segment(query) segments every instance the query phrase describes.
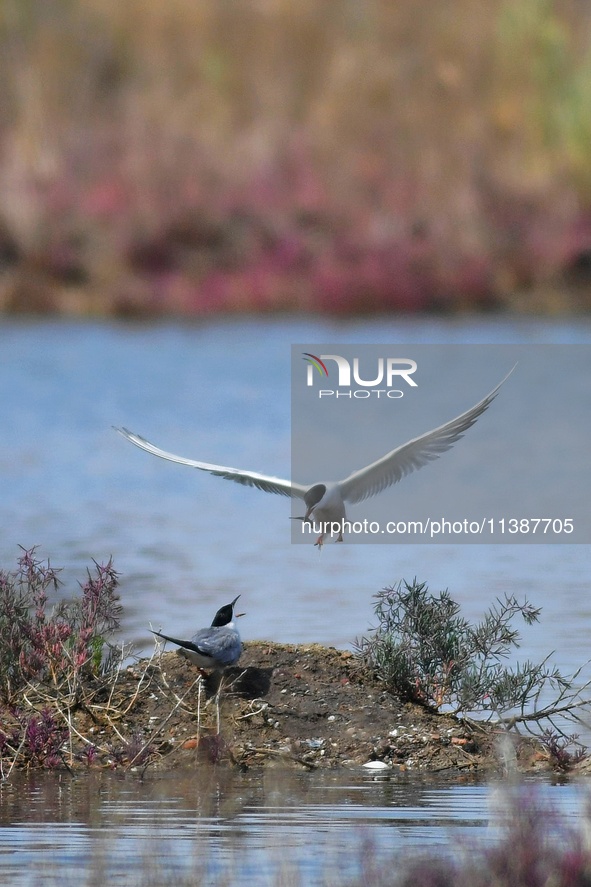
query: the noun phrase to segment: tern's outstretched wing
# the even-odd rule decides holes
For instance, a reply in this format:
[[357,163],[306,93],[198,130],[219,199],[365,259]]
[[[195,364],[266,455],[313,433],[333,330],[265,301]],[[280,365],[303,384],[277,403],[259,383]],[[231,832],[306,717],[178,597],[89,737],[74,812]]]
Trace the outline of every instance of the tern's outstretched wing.
[[157,447],[142,437],[131,432],[124,428],[115,428],[118,432],[128,440],[140,448],[154,455],[166,460],[196,468],[238,483],[247,486],[255,487],[264,491],[292,497],[302,498],[308,488],[290,481],[271,476],[267,476],[254,472],[197,461],[172,454]]
[[488,407],[497,395],[501,387],[513,370],[482,400],[469,410],[445,424],[396,448],[368,466],[355,472],[338,484],[344,501],[352,503],[356,503],[377,494],[386,488],[398,482],[401,478],[422,467],[452,447],[475,422]]

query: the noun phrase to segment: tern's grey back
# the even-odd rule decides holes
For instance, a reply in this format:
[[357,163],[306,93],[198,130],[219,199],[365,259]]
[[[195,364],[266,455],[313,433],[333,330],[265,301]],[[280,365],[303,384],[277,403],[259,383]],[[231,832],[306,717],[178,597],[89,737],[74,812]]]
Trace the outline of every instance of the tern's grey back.
[[202,653],[215,659],[220,665],[227,666],[235,664],[240,657],[242,650],[242,645],[239,633],[232,622],[227,625],[220,627],[213,627],[202,629],[193,636],[192,642]]

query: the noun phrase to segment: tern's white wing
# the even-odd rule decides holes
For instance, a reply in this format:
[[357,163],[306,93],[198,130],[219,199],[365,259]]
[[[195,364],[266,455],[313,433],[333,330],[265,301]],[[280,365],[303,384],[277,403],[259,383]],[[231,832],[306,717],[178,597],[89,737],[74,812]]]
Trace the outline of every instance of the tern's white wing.
[[135,434],[124,428],[116,428],[116,430],[128,440],[140,448],[160,458],[199,469],[246,486],[256,487],[261,490],[282,495],[303,498],[307,488],[290,481],[271,476],[267,476],[253,472],[198,461],[175,455],[159,448],[140,436]]
[[445,424],[400,446],[366,467],[355,472],[339,483],[343,501],[356,503],[375,495],[400,480],[405,476],[436,459],[462,437],[488,407],[497,395],[501,386],[506,380],[507,376],[487,396],[469,410]]

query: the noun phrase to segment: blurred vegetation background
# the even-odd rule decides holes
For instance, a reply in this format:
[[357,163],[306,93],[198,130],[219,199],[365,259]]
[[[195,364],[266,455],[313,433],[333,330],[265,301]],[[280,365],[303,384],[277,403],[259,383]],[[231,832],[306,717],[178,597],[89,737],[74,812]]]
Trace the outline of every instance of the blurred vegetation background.
[[582,311],[591,307],[591,5],[581,0],[398,0],[115,0],[0,0],[0,311],[133,316],[166,313],[185,315],[249,311],[406,311],[510,308],[521,311]]

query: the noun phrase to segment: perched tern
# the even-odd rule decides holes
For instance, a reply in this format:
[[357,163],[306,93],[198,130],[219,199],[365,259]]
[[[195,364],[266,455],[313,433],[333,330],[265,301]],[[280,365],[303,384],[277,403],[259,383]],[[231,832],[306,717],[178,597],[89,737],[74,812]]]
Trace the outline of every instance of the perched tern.
[[[322,546],[329,524],[343,526],[346,516],[345,503],[355,504],[378,494],[407,475],[433,461],[453,446],[487,409],[513,370],[483,399],[470,409],[448,422],[394,449],[365,467],[354,472],[341,481],[316,483],[311,486],[299,484],[291,481],[250,471],[227,467],[178,456],[157,447],[142,437],[124,428],[115,428],[121,435],[140,448],[160,458],[201,470],[246,486],[255,487],[266,492],[303,499],[306,509],[305,515],[300,520],[311,522],[322,529],[314,545]],[[338,535],[337,541],[343,541],[342,530]]]
[[233,622],[233,615],[234,607],[240,595],[230,603],[225,605],[217,611],[210,627],[201,629],[189,640],[178,639],[153,630],[152,633],[165,640],[174,643],[180,648],[177,653],[202,669],[212,669],[219,671],[236,663],[239,659],[242,652],[242,645],[239,633]]

